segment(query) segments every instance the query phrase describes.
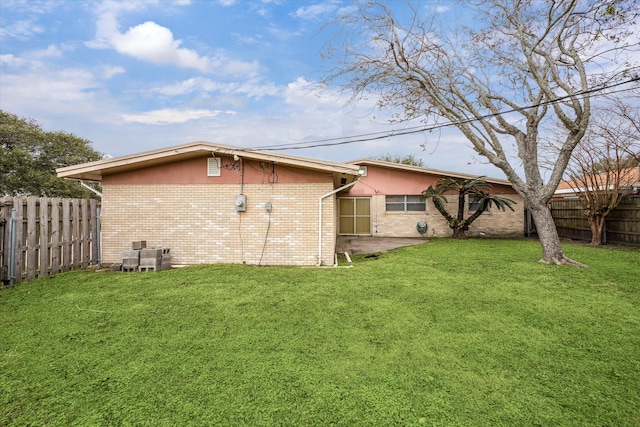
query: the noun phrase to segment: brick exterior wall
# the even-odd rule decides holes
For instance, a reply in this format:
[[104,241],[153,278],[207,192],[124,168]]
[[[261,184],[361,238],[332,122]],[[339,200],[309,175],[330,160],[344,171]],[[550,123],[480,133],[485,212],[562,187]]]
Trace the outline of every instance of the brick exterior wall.
[[[371,199],[371,231],[373,236],[384,237],[421,237],[416,228],[418,221],[425,221],[428,225],[427,237],[448,237],[453,234],[446,221],[433,205],[432,201],[427,201],[426,212],[386,212],[386,200],[384,195],[373,195]],[[494,207],[484,213],[472,223],[466,235],[475,236],[483,235],[490,237],[518,237],[524,235],[524,203],[519,195],[511,194],[503,195],[497,194],[517,202],[513,207],[515,211],[508,210],[502,211]],[[447,211],[455,215],[457,211],[458,196],[448,196],[448,202]],[[469,217],[468,204],[465,209],[465,218]]]
[[[228,263],[244,263],[252,265],[314,265],[318,263],[318,198],[334,189],[332,183],[277,184],[244,184],[243,193],[247,198],[247,211],[239,213],[234,210],[235,197],[239,194],[239,184],[147,185],[104,185],[102,209],[102,261],[108,263],[122,262],[122,252],[131,248],[131,242],[145,240],[148,246],[170,248],[173,264]],[[335,195],[323,199],[322,260],[324,264],[333,264],[336,232]],[[270,214],[266,209],[266,202],[271,202],[273,207]]]

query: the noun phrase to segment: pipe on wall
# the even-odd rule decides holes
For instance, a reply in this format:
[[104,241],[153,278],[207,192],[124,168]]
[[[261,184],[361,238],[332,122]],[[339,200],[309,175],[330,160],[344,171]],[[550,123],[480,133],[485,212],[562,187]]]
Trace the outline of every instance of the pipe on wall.
[[78,183],[83,187],[91,191],[97,195],[101,198],[103,197],[102,193],[86,184],[84,181],[80,180],[78,180]]
[[318,237],[318,261],[317,266],[322,266],[322,203],[324,199],[346,189],[351,187],[357,183],[359,178],[350,183],[340,187],[326,194],[319,197],[318,207],[319,207]]

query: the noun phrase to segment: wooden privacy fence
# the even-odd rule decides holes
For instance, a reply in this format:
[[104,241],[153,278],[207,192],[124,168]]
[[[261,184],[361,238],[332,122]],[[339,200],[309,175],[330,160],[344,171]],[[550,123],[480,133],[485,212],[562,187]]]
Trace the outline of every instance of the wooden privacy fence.
[[16,283],[88,266],[99,262],[99,209],[97,200],[89,199],[46,198],[27,196],[29,197],[0,197],[0,279],[10,286]]
[[[621,202],[607,217],[604,231],[603,242],[633,246],[640,246],[640,196],[627,196]],[[551,211],[560,237],[591,241],[591,232],[587,218],[583,215],[583,210],[578,199],[571,199],[567,200],[556,200],[551,202]]]

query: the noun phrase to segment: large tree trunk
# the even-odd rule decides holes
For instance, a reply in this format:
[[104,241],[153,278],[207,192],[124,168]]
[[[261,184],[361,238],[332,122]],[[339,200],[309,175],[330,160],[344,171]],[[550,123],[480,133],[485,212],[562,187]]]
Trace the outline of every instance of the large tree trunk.
[[590,217],[589,222],[592,235],[591,245],[603,245],[602,238],[605,224],[606,216],[602,216],[598,215],[599,216]]
[[562,265],[569,264],[582,267],[586,267],[585,265],[571,259],[565,255],[561,247],[560,241],[554,221],[550,210],[544,202],[539,206],[530,205],[531,213],[535,223],[540,243],[541,243],[543,255],[539,262],[547,264],[551,264]]

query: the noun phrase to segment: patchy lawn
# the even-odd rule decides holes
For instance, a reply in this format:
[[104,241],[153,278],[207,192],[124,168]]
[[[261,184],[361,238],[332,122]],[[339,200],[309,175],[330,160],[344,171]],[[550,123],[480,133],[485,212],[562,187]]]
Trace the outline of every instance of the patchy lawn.
[[355,257],[353,268],[337,269],[254,267],[235,265],[197,266],[154,273],[73,272],[24,284],[0,292],[0,425],[318,425],[362,426],[381,425],[512,425],[637,426],[640,420],[640,250],[564,245],[568,255],[591,266],[587,269],[539,265],[540,246],[531,240],[435,240],[428,244],[395,250],[375,258]]

